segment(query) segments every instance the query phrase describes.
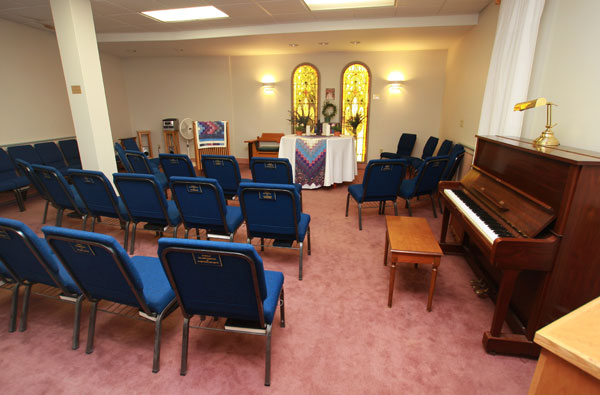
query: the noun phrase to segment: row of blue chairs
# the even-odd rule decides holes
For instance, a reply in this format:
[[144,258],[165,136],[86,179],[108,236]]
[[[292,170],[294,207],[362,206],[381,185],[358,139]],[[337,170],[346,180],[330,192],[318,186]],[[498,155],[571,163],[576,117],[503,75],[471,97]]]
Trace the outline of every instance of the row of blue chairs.
[[[412,167],[416,169],[420,166],[425,159],[433,157],[439,140],[438,137],[430,136],[424,146],[420,157],[410,157],[416,141],[416,134],[408,133],[402,133],[397,146],[397,150],[395,153],[389,152],[382,152],[380,155],[380,159],[407,159]],[[453,147],[453,141],[446,139],[441,144],[435,156],[445,156],[450,154]]]
[[[207,238],[226,238],[233,242],[234,234],[244,221],[246,222],[247,240],[250,244],[254,238],[260,238],[262,251],[265,239],[274,239],[273,246],[290,248],[299,250],[299,278],[302,279],[304,239],[308,238],[308,252],[310,256],[310,216],[302,212],[300,195],[296,186],[283,184],[243,182],[239,185],[240,206],[228,206],[223,191],[218,180],[209,178],[172,176],[170,182],[173,200],[168,200],[164,190],[153,174],[114,173],[113,178],[118,195],[103,172],[84,170],[70,169],[68,173],[72,184],[68,184],[60,172],[48,166],[34,165],[18,160],[18,164],[47,200],[43,221],[45,223],[49,203],[58,210],[55,226],[61,226],[64,210],[72,210],[83,219],[82,230],[86,230],[87,218],[91,217],[91,231],[95,229],[96,219],[101,216],[119,219],[124,232],[123,246],[133,254],[138,223],[145,223],[144,228],[162,234],[170,228],[176,238],[178,226],[184,224],[186,239],[194,228],[199,239],[199,229],[205,230]],[[131,225],[131,240],[127,241]]]
[[194,316],[228,319],[224,327],[198,326],[204,329],[227,329],[228,322],[230,331],[266,335],[265,385],[270,385],[270,352],[271,330],[277,308],[280,304],[280,326],[285,327],[284,308],[283,273],[265,270],[261,259],[252,246],[245,244],[164,238],[160,238],[156,257],[131,256],[110,236],[90,232],[47,226],[42,228],[45,239],[40,238],[22,222],[0,217],[0,279],[13,287],[8,332],[14,332],[16,328],[19,288],[25,287],[19,330],[26,331],[31,286],[41,284],[59,289],[61,299],[75,304],[75,319],[72,338],[72,349],[78,349],[82,301],[86,298],[91,304],[86,350],[88,354],[93,353],[97,311],[101,300],[138,308],[139,316],[155,323],[155,333],[152,371],[156,373],[160,368],[161,327],[163,320],[179,307],[183,316],[182,357],[180,375],[186,375],[190,320]]
[[24,174],[19,174],[16,170],[16,160],[24,160],[29,163],[46,165],[51,166],[56,168],[64,174],[67,172],[67,168],[82,168],[76,139],[60,140],[57,144],[53,142],[37,143],[32,146],[28,144],[12,146],[7,148],[7,152],[0,148],[0,192],[13,191],[17,203],[20,211],[25,211],[25,206],[24,201],[26,197],[27,186],[30,184],[28,178]]
[[415,197],[430,195],[434,217],[437,217],[434,199],[433,195],[436,193],[439,181],[446,180],[452,180],[464,156],[465,151],[463,145],[457,144],[453,148],[449,155],[430,157],[425,158],[417,167],[415,176],[407,179],[406,172],[411,166],[409,158],[399,159],[382,159],[369,161],[365,170],[362,183],[348,186],[348,190],[345,216],[348,216],[350,196],[358,203],[358,216],[359,230],[362,230],[362,204],[366,202],[379,202],[379,214],[385,214],[385,202],[392,201],[395,215],[398,215],[397,205],[396,201],[398,196],[405,199],[405,206],[408,210],[411,217],[412,215],[410,200]]

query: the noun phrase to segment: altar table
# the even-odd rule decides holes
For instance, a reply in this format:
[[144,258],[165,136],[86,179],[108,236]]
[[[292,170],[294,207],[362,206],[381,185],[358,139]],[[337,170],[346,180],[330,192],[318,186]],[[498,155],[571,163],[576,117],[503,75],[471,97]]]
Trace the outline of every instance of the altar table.
[[287,158],[291,164],[295,182],[302,184],[303,189],[312,189],[324,186],[330,186],[336,183],[352,182],[357,174],[356,152],[354,138],[350,136],[308,136],[286,135],[280,141],[279,158]]

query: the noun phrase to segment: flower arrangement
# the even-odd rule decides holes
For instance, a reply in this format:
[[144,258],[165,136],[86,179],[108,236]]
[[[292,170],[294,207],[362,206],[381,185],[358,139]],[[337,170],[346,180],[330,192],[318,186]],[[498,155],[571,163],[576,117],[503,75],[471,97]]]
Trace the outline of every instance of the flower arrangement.
[[310,115],[305,115],[302,108],[298,111],[290,111],[290,118],[288,120],[292,125],[296,131],[303,131],[306,129],[306,125],[312,124],[312,120]]
[[352,127],[352,135],[356,135],[356,130],[366,117],[366,116],[362,114],[357,113],[355,114],[350,116],[346,121],[346,123]]
[[337,114],[337,107],[332,103],[328,101],[324,103],[322,110],[322,115],[324,116],[325,122],[329,123],[333,117]]

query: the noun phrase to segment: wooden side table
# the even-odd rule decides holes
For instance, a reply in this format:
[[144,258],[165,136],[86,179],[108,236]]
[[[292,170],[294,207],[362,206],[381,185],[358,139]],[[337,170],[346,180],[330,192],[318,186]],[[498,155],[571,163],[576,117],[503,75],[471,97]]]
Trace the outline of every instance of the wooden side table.
[[427,307],[427,311],[431,311],[433,294],[435,289],[435,285],[437,274],[437,269],[440,264],[440,260],[443,255],[442,251],[425,218],[409,217],[386,216],[386,232],[384,256],[384,265],[387,265],[388,250],[391,250],[391,263],[388,297],[388,307],[392,307],[392,302],[396,269],[396,263],[433,264]]

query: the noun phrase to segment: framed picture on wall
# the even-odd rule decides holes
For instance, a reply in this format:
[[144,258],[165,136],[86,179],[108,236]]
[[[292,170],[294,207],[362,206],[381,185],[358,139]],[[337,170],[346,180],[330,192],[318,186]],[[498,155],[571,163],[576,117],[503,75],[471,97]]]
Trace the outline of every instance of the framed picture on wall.
[[325,91],[326,100],[328,101],[332,100],[335,100],[335,88],[326,88]]

